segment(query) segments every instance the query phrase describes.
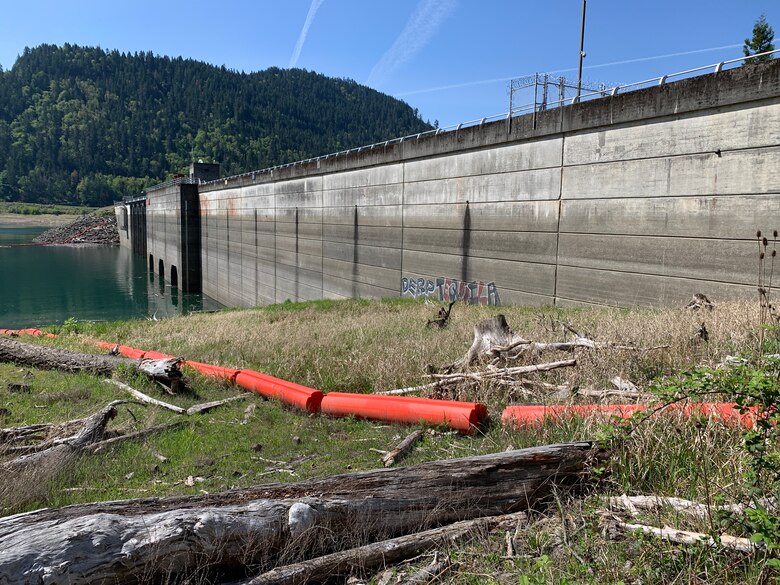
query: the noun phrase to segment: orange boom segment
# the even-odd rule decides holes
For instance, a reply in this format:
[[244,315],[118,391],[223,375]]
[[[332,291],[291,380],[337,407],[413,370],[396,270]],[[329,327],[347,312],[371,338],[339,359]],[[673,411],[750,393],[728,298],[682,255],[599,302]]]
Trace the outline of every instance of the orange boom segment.
[[262,395],[267,398],[275,398],[286,404],[299,408],[311,413],[320,412],[320,404],[323,398],[323,392],[255,371],[246,369],[240,371],[234,380],[239,386]]
[[391,422],[408,423],[417,423],[422,421],[436,425],[443,424],[465,433],[471,433],[483,422],[487,415],[487,409],[483,404],[477,403],[440,400],[412,397],[358,394],[330,392],[322,399],[321,412],[333,416],[347,416],[352,415],[362,418]]

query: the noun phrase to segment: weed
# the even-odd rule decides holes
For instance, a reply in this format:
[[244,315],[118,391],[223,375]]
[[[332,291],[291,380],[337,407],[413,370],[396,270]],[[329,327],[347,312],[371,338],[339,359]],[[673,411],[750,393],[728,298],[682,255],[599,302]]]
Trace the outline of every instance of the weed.
[[80,332],[79,321],[74,317],[70,317],[64,321],[61,327],[61,333],[66,334],[76,334]]

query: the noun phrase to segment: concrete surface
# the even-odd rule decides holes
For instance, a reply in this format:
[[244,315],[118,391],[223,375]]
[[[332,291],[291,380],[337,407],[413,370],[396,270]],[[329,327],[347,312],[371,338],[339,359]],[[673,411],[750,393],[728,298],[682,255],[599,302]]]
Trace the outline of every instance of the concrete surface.
[[[769,233],[780,226],[780,60],[763,65],[740,68],[516,118],[441,134],[203,184],[198,187],[203,292],[226,305],[247,306],[292,300],[356,297],[427,297],[443,301],[453,297],[476,303],[646,306],[685,303],[698,291],[715,300],[755,295],[756,229]],[[170,265],[181,265],[181,194],[171,187],[150,191],[147,209],[148,253],[164,262],[167,279]]]

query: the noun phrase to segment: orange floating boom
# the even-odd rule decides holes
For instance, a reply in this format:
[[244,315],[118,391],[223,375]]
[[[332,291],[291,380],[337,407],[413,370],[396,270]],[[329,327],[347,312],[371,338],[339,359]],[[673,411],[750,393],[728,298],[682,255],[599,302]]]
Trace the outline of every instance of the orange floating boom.
[[[629,418],[634,414],[654,407],[654,405],[640,404],[576,404],[574,405],[512,405],[505,408],[501,418],[503,424],[520,427],[541,425],[544,421],[557,421],[565,418],[584,417],[600,415]],[[735,403],[678,403],[667,406],[658,412],[663,413],[680,413],[686,417],[701,416],[723,421],[728,424],[738,424],[750,429],[755,424],[756,414],[753,408],[742,414]]]
[[234,380],[236,384],[246,389],[257,393],[267,398],[275,398],[286,404],[297,407],[310,413],[320,412],[320,405],[323,399],[323,392],[290,382],[265,374],[251,370],[245,369],[239,372]]
[[440,400],[403,396],[374,395],[330,392],[322,400],[321,413],[335,416],[355,416],[368,419],[411,424],[423,421],[432,424],[445,424],[464,433],[472,433],[487,418],[487,409],[485,405],[477,403]]
[[[236,383],[236,378],[241,370],[222,367],[189,360],[185,360],[184,364],[194,369],[203,375],[214,379],[227,381],[232,384]],[[150,357],[148,352],[146,357]]]

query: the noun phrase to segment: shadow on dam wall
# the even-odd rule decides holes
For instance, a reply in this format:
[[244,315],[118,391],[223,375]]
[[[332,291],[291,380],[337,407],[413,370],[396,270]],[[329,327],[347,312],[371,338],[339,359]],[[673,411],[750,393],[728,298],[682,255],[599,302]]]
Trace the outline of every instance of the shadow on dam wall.
[[[683,304],[699,291],[716,300],[755,295],[755,231],[780,227],[780,149],[775,132],[780,125],[780,60],[763,64],[737,68],[512,118],[511,126],[502,120],[380,145],[196,185],[204,230],[200,245],[203,262],[203,291],[225,304],[239,306],[321,298],[402,297],[459,300],[484,304],[650,306]],[[158,220],[149,223],[148,247],[175,259],[179,253],[167,227],[178,225],[177,194],[168,186],[147,193]],[[218,219],[227,207],[237,211],[225,228]],[[274,232],[277,219],[286,232]]]

